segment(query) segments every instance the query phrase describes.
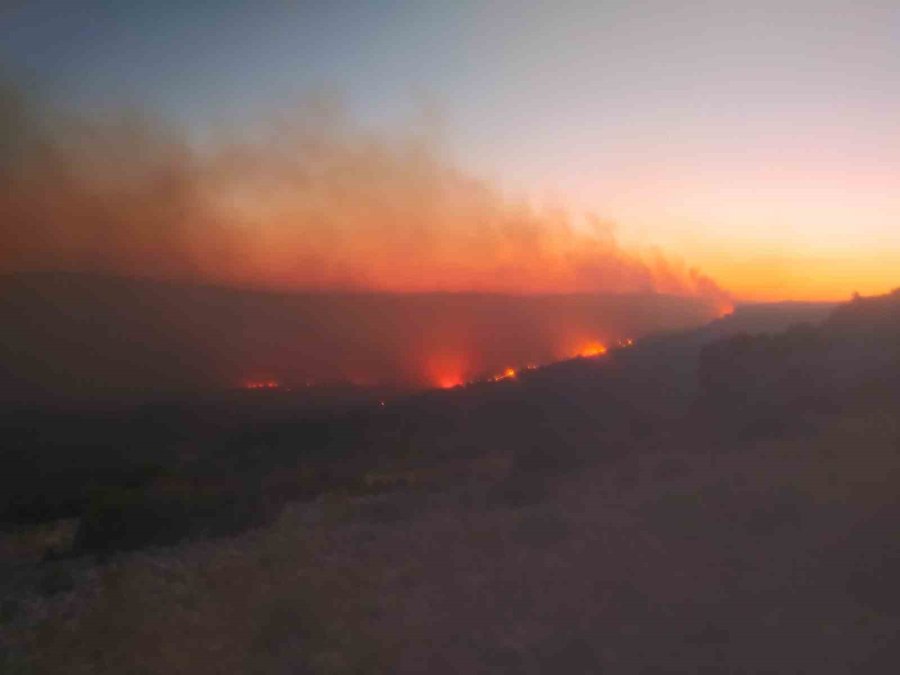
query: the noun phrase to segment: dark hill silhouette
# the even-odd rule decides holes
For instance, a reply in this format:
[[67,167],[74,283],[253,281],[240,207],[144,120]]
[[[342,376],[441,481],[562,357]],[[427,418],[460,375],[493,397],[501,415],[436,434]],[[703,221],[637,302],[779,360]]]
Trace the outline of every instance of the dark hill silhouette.
[[868,396],[900,395],[900,292],[883,296],[857,299],[837,307],[821,322],[796,326],[775,334],[756,335],[744,332],[712,342],[702,349],[698,370],[703,406],[716,413],[720,423],[732,428],[776,428],[799,423],[808,417],[843,408],[865,405]]
[[[741,672],[893,673],[900,656],[896,521],[900,480],[900,380],[896,354],[897,294],[831,307],[816,305],[750,306],[702,327],[647,338],[598,358],[576,358],[521,372],[514,378],[374,400],[337,393],[328,403],[297,400],[292,392],[269,390],[78,411],[36,407],[5,410],[2,427],[2,520],[0,594],[15,626],[37,627],[13,634],[12,645],[46,667],[37,671],[121,672],[104,655],[117,649],[156,672],[171,672],[171,661],[159,657],[159,639],[174,646],[186,673],[213,658],[262,671],[294,672],[308,663],[331,663],[338,643],[354,658],[339,672],[420,672],[424,663],[437,672]],[[34,546],[19,555],[28,534]],[[145,548],[137,557],[117,552]]]
[[609,358],[597,361],[579,359],[552,366],[544,371],[549,375],[556,372],[567,375],[581,371],[588,371],[610,382],[610,388],[631,401],[633,405],[645,411],[676,419],[686,412],[699,392],[698,368],[702,351],[708,345],[733,336],[749,336],[775,334],[794,326],[819,322],[825,319],[835,307],[835,303],[792,302],[739,304],[732,313],[702,326],[681,331],[666,332],[650,335],[626,349],[616,349]]
[[[86,408],[65,401],[48,406],[11,405],[1,417],[6,472],[4,518],[38,520],[82,513],[95,486],[144,488],[168,476],[187,476],[201,485],[212,483],[229,494],[261,497],[260,486],[267,483],[269,499],[301,498],[353,480],[370,466],[412,459],[419,469],[465,461],[490,451],[516,453],[531,473],[553,473],[597,460],[633,453],[684,415],[697,393],[697,365],[703,346],[730,334],[766,331],[824,316],[830,306],[798,303],[739,307],[734,314],[698,328],[651,337],[598,358],[577,358],[522,372],[512,380],[412,395],[399,390],[341,386],[197,394],[200,382],[222,364],[223,342],[230,359],[247,353],[234,337],[262,340],[275,328],[295,329],[323,297],[288,296],[52,274],[23,281],[4,297],[7,319],[18,310],[30,323],[3,338],[11,373],[33,385],[40,367],[57,368],[51,375],[101,378],[106,392],[116,383],[133,396]],[[659,310],[683,321],[678,303],[666,298],[600,298],[558,298],[563,305],[599,307],[631,329],[659,320]],[[460,298],[375,298],[369,312],[383,312],[390,301],[444,307]],[[280,488],[278,473],[299,463],[316,465],[312,480],[293,481],[291,472]],[[267,315],[272,321],[262,328],[252,325],[214,339],[226,323],[246,326],[246,318]],[[470,303],[494,309],[509,298],[472,296]],[[517,312],[541,307],[547,298],[518,299]],[[290,335],[259,351],[264,356],[282,348]],[[4,393],[15,401],[22,391],[14,386]],[[297,309],[296,316],[280,316],[285,309]],[[335,296],[343,300],[360,301],[360,296]],[[166,398],[157,398],[165,386],[171,387]],[[182,371],[182,360],[196,359]],[[59,344],[72,350],[54,353]]]
[[652,294],[515,296],[477,293],[386,294],[338,292],[280,293],[70,273],[36,273],[0,277],[0,399],[11,402],[52,397],[67,399],[138,399],[174,393],[180,395],[227,390],[257,381],[301,387],[309,383],[351,383],[427,388],[445,380],[450,383],[532,362],[545,363],[575,352],[586,339],[607,342],[702,324],[716,311],[705,300]]

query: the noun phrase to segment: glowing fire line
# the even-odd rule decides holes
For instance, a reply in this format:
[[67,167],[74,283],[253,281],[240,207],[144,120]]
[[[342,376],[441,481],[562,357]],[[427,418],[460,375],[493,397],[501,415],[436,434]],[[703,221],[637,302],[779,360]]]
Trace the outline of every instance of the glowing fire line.
[[281,386],[279,382],[275,380],[256,380],[252,381],[245,381],[242,386],[242,388],[250,390],[270,390],[279,389]]
[[[481,382],[497,383],[504,381],[516,380],[523,371],[530,371],[538,368],[538,364],[530,363],[520,368],[506,367],[501,373],[481,379],[465,380],[460,374],[444,375],[434,381],[435,386],[442,389],[451,389]],[[587,343],[582,347],[574,352],[569,358],[591,358],[603,356],[609,353],[610,349],[606,344],[595,340]],[[625,338],[616,341],[613,348],[618,349],[628,348],[634,345],[634,340],[630,338]]]
[[[500,373],[483,379],[467,380],[458,373],[447,373],[437,376],[433,381],[434,386],[441,389],[451,389],[481,382],[497,383],[504,381],[513,381],[518,379],[521,373],[537,369],[540,365],[533,363],[518,367],[507,367]],[[569,358],[593,358],[607,355],[610,351],[610,347],[599,341],[594,340],[587,343],[573,353]],[[240,385],[241,389],[256,391],[279,390],[289,390],[278,381],[274,379],[246,380]],[[634,340],[630,338],[617,340],[613,348],[622,349],[634,346]],[[306,380],[305,387],[313,386],[314,381]]]

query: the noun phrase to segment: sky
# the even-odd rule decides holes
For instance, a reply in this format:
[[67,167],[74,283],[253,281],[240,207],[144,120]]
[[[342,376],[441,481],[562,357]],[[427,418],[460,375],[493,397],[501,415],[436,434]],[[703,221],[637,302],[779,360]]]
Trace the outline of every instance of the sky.
[[9,77],[56,103],[92,114],[123,103],[158,111],[199,140],[218,123],[250,120],[309,91],[333,93],[359,123],[380,130],[425,123],[450,147],[455,162],[507,192],[578,214],[591,213],[613,224],[621,245],[645,250],[654,246],[704,272],[741,299],[845,299],[852,293],[875,294],[900,285],[900,6],[895,2],[354,2],[170,2],[11,0],[0,7],[0,65]]

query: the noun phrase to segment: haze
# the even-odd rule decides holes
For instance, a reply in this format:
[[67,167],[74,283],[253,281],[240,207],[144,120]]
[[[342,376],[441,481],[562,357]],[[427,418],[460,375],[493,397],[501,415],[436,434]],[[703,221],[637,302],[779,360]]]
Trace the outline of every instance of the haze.
[[0,54],[11,77],[50,101],[90,117],[126,103],[163,116],[192,144],[214,143],[217,128],[258,127],[260,118],[315,89],[340,97],[348,117],[374,133],[408,136],[410,126],[449,149],[452,164],[535,206],[566,211],[577,228],[588,212],[615,226],[620,244],[633,251],[660,247],[671,258],[700,269],[740,299],[835,299],[890,290],[900,256],[896,120],[900,107],[897,37],[900,19],[895,2],[687,3],[420,4],[218,3],[216,9],[166,2],[143,6],[48,2],[15,3],[0,12]]
[[792,0],[398,1],[0,0],[0,673],[298,673],[395,675],[505,673],[896,673],[900,657],[900,250],[900,3]]

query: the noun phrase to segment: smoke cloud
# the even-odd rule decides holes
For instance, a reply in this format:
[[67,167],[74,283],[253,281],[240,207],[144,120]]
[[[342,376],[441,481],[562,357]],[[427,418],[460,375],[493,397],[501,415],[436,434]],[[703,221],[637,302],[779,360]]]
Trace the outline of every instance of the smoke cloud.
[[447,387],[515,367],[565,358],[657,330],[698,324],[720,313],[729,298],[713,281],[658,254],[637,254],[620,248],[610,227],[595,219],[578,228],[564,212],[537,209],[460,170],[427,134],[376,135],[357,128],[327,101],[308,101],[266,128],[220,135],[218,142],[193,143],[160,121],[135,112],[88,120],[39,111],[8,90],[0,96],[0,276],[0,394],[14,399],[23,393],[140,392],[231,388],[269,382],[295,384],[335,381]]
[[608,225],[593,217],[588,227],[576,227],[569,215],[509,199],[488,182],[474,178],[453,164],[427,135],[379,136],[354,127],[334,104],[309,100],[267,127],[199,147],[156,120],[134,113],[87,121],[35,111],[8,90],[1,97],[3,147],[0,168],[5,189],[0,199],[0,271],[47,270],[89,271],[159,279],[201,281],[268,289],[412,291],[486,291],[518,294],[584,292],[656,292],[724,299],[726,295],[709,279],[658,254],[640,255],[621,249]]

